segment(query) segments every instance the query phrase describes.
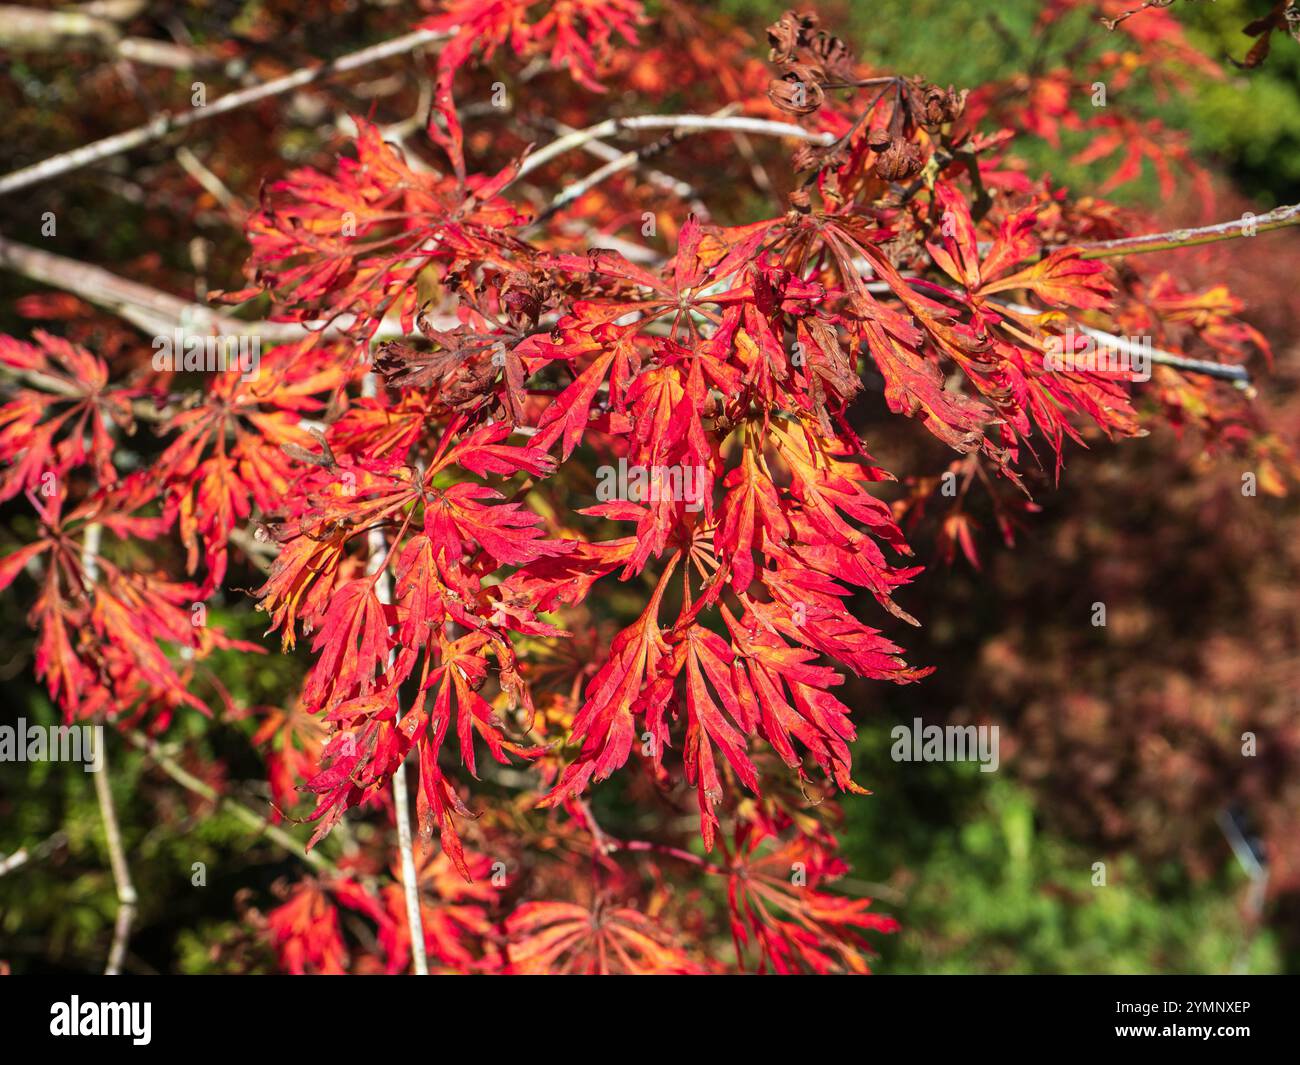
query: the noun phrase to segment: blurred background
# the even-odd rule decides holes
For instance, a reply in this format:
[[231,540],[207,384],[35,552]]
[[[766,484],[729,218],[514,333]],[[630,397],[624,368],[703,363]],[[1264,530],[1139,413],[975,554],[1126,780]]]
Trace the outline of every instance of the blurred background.
[[[856,778],[875,794],[844,801],[843,850],[853,870],[842,889],[875,897],[903,930],[882,940],[878,973],[1300,972],[1300,519],[1294,495],[1241,496],[1242,461],[1168,429],[1116,447],[1100,440],[1069,452],[1059,488],[1044,483],[1009,550],[992,515],[971,503],[979,568],[961,554],[945,563],[937,528],[923,520],[910,535],[928,569],[899,601],[926,622],[921,630],[891,629],[914,664],[940,667],[920,686],[861,685],[845,699],[860,711]],[[1178,84],[1146,77],[1139,64],[1119,92],[1126,112],[1186,133],[1187,164],[1168,195],[1150,164],[1105,194],[1163,228],[1229,218],[1300,200],[1300,46],[1279,34],[1266,64],[1247,72],[1234,67],[1252,43],[1240,30],[1266,3],[1176,3],[1173,16],[1218,73],[1192,68]],[[249,837],[246,828],[119,748],[113,774],[143,907],[128,966],[139,971],[246,971],[270,968],[269,956],[245,936],[250,910],[294,863]],[[96,970],[116,911],[90,776],[64,766],[0,764],[0,856],[27,849],[28,861],[0,876],[0,955],[18,972]],[[41,211],[58,206],[61,255],[86,257],[163,288],[192,273],[197,289],[238,286],[243,244],[218,191],[201,189],[173,155],[144,153],[127,169],[108,167],[0,200],[0,233],[35,245]],[[1019,0],[876,0],[810,5],[873,66],[960,87],[981,85],[1122,46],[1082,10],[1045,40],[1034,28],[1045,4]],[[190,76],[151,68],[143,81],[95,55],[15,45],[0,48],[0,140],[4,172],[144,120],[160,100],[184,100]],[[175,19],[196,49],[236,41],[253,68],[293,69],[294,57],[331,55],[399,31],[418,19],[419,5],[197,1],[145,5],[144,25],[159,33]],[[1275,366],[1257,382],[1278,423],[1299,426],[1300,238],[1292,231],[1177,253],[1179,269],[1205,283],[1226,282],[1274,347]],[[188,140],[228,187],[255,194],[258,180],[290,162],[328,163],[330,139],[320,131],[317,93],[234,115]],[[253,804],[266,803],[265,768],[247,741],[256,723],[228,714],[215,724],[180,716],[170,732],[185,770]],[[10,271],[0,272],[0,330],[23,336],[52,314],[107,354],[137,341],[131,330]],[[889,730],[914,720],[1000,726],[1001,769],[985,775],[972,765],[894,763]],[[54,723],[54,711],[32,679],[32,642],[21,597],[0,596],[0,666],[5,718]],[[1093,137],[1068,129],[1018,142],[1028,166],[1074,190],[1097,190],[1114,177],[1116,158],[1078,159]],[[272,704],[302,673],[298,660],[231,658],[216,669],[234,705]],[[923,434],[867,434],[886,469],[942,469],[943,457]],[[785,4],[726,0],[715,7],[747,29],[761,58],[764,28]],[[234,599],[211,620],[257,640],[260,621]],[[165,885],[198,860],[212,870],[207,891],[169,894]],[[26,532],[17,503],[3,506],[4,552]],[[353,78],[348,108],[389,106]],[[1107,603],[1108,626],[1091,625],[1092,603]],[[1256,734],[1258,755],[1242,757],[1244,732]],[[272,139],[279,164],[251,149]],[[1093,886],[1097,862],[1106,864],[1106,888]]]

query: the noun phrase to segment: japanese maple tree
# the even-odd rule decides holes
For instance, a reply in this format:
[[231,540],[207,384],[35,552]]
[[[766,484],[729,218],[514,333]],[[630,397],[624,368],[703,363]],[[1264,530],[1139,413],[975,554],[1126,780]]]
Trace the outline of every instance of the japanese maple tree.
[[[1296,221],[1295,209],[1152,238],[1140,217],[1031,173],[1015,154],[1019,139],[1087,129],[1087,161],[1119,156],[1103,194],[1153,163],[1164,186],[1205,184],[1177,134],[1113,108],[1084,115],[1074,104],[1098,79],[1129,77],[1133,55],[1167,78],[1214,73],[1162,5],[1114,22],[1115,47],[1087,70],[1037,69],[1016,85],[941,87],[907,73],[870,69],[813,12],[787,11],[759,42],[686,4],[607,0],[454,0],[412,28],[428,49],[425,111],[399,130],[356,112],[332,165],[283,168],[242,214],[245,283],[213,294],[197,333],[268,336],[251,372],[159,365],[138,336],[109,357],[70,336],[1,337],[0,498],[29,501],[35,533],[0,560],[0,585],[34,588],[35,669],[68,721],[106,721],[150,749],[182,714],[255,721],[247,736],[264,757],[278,831],[309,822],[311,839],[287,836],[309,867],[247,919],[288,972],[867,972],[874,940],[898,927],[876,904],[838,891],[837,801],[866,802],[872,782],[854,769],[855,677],[875,684],[921,684],[937,664],[908,657],[906,631],[927,618],[909,587],[926,563],[987,552],[970,514],[971,488],[986,494],[1005,543],[1032,529],[1033,498],[1067,480],[1072,449],[1117,445],[1161,422],[1265,466],[1280,492],[1296,467],[1246,382],[1271,353],[1225,287],[1199,290],[1145,264],[1139,253],[1207,239],[1251,238]],[[249,654],[290,654],[303,663],[302,682],[271,705],[237,705],[220,683],[224,661]],[[1058,357],[1135,336],[1154,343],[1150,375]],[[264,612],[265,641],[224,633],[206,618],[210,599]],[[744,202],[719,202],[670,172],[674,152],[691,152]],[[891,438],[930,435],[946,457],[931,468],[893,468]],[[337,848],[335,833],[354,820],[385,828]],[[911,535],[926,510],[939,513],[937,546]],[[1044,4],[1043,27],[1079,4]]]

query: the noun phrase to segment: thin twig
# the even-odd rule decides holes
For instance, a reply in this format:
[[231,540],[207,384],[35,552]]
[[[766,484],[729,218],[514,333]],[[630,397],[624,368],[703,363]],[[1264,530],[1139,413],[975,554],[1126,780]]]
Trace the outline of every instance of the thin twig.
[[613,136],[620,132],[655,129],[705,130],[725,130],[767,135],[795,137],[825,146],[835,141],[833,135],[813,132],[790,123],[739,116],[684,115],[667,115],[637,116],[607,120],[587,128],[559,137],[529,156],[521,166],[517,178],[522,177],[565,152],[584,145],[591,140]]
[[60,829],[43,841],[30,849],[23,847],[9,855],[0,857],[0,876],[6,875],[31,862],[40,860],[57,848],[64,845],[68,839],[67,833]]
[[118,905],[112,941],[104,975],[120,975],[129,942],[130,933],[137,909],[138,899],[125,855],[120,828],[112,796],[106,748],[99,752],[101,763],[99,770],[93,774],[96,794],[103,822]]
[[[652,146],[644,148],[635,148],[631,151],[621,153],[583,178],[579,179],[558,192],[533,221],[534,227],[548,220],[568,204],[585,195],[602,182],[640,163]],[[673,130],[674,137],[684,137],[693,130]],[[590,147],[590,143],[583,146]]]
[[[138,901],[130,874],[112,794],[106,742],[100,742],[100,768],[93,774],[96,796],[105,832],[105,837],[118,905],[112,941],[105,970],[106,975],[119,975],[125,956]],[[87,596],[94,596],[93,586],[98,574],[98,558],[102,535],[102,526],[97,522],[86,525],[80,558],[83,582]]]
[[[683,200],[690,202],[699,202],[699,194],[691,184],[657,169],[645,166],[642,171],[646,179],[650,184]],[[581,146],[584,151],[608,163],[623,159],[626,155],[635,153],[626,153],[598,139],[593,139],[584,142]],[[547,125],[562,135],[568,135],[578,132],[575,128],[559,121],[547,120]],[[639,156],[633,161],[644,161]]]
[[1078,245],[1084,259],[1098,259],[1121,255],[1169,250],[1250,236],[1300,224],[1300,203],[1277,208],[1260,216],[1248,214],[1238,219],[1205,226],[1089,243]]
[[[532,224],[539,225],[550,219],[557,212],[612,176],[635,165],[652,152],[660,149],[660,145],[650,145],[617,154],[604,166],[561,190],[538,215]],[[668,136],[675,140],[698,131],[688,128],[676,128]],[[733,109],[734,105],[729,105],[709,117],[722,118]],[[584,142],[583,147],[590,148],[590,142]],[[693,191],[687,186],[695,199]],[[694,204],[691,209],[697,209]]]
[[[400,862],[413,966],[416,975],[429,975],[412,836],[405,757],[398,761],[392,780]],[[392,603],[392,582],[387,567],[388,545],[383,530],[377,527],[369,531],[367,573],[376,577],[375,594],[381,604],[388,605]],[[374,373],[365,375],[362,385],[363,395],[374,396],[378,389]],[[396,657],[395,648],[389,655],[389,670],[393,667]]]
[[176,160],[195,181],[229,212],[235,221],[241,223],[246,211],[238,197],[187,147],[183,145],[176,150]]
[[[1162,350],[1140,346],[1129,339],[1071,320],[1070,327],[1115,350],[1129,356],[1149,357],[1152,363],[1170,366],[1185,372],[1190,372],[1249,385],[1250,373],[1245,366],[1198,359]],[[1002,304],[1014,313],[1026,315],[1039,315],[1040,311],[1018,304],[1008,302]]]
[[770,197],[776,197],[775,186],[754,149],[752,142],[744,133],[733,133],[733,140],[738,150],[750,168],[751,178],[759,191]]
[[9,855],[0,856],[0,876],[3,876],[27,863],[30,858],[30,853],[24,848],[21,848]]
[[[1249,370],[1243,366],[1193,358],[1160,349],[1140,348],[1125,338],[1070,320],[1071,327],[1115,349],[1131,356],[1136,354],[1150,357],[1152,363],[1171,366],[1180,370],[1233,381],[1241,388],[1250,384]],[[1043,311],[1009,301],[992,300],[1016,314],[1036,316]],[[868,282],[865,288],[874,293],[892,293],[892,286],[885,282]]]
[[118,59],[179,70],[187,70],[221,65],[221,59],[175,43],[139,37],[122,37],[120,28],[110,19],[82,11],[42,11],[5,4],[0,7],[0,48],[7,52],[33,51],[42,52],[64,52],[69,49],[89,48]]
[[127,734],[128,741],[147,754],[154,763],[181,786],[213,803],[223,812],[230,814],[316,871],[337,876],[342,874],[337,866],[318,851],[307,851],[303,842],[242,804],[222,796],[212,787],[187,771],[166,754],[155,741],[133,734]]
[[[127,320],[148,335],[165,335],[178,325],[220,336],[255,336],[268,343],[286,343],[301,340],[316,332],[328,338],[343,336],[356,319],[350,315],[339,316],[332,323],[249,321],[231,317],[211,308],[120,277],[103,268],[25,245],[0,236],[0,265],[33,281],[66,290]],[[404,335],[399,322],[382,322],[373,339],[397,338]],[[460,321],[449,315],[429,318],[435,328],[453,328]]]
[[9,173],[0,179],[0,196],[47,180],[157,140],[174,131],[185,129],[199,122],[310,84],[336,74],[345,73],[384,59],[393,57],[445,39],[451,35],[451,31],[418,30],[360,50],[314,67],[304,68],[279,78],[230,93],[206,105],[181,113],[162,112],[147,123]]

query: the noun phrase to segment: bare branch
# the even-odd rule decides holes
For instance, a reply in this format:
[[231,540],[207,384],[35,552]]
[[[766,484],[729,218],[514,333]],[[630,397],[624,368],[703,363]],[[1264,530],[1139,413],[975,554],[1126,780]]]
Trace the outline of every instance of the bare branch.
[[[138,899],[130,874],[112,795],[106,749],[99,752],[101,764],[99,770],[93,774],[96,794],[105,830],[105,834],[118,905],[113,936],[104,975],[120,975],[129,942],[130,933],[137,909]],[[99,529],[97,525],[87,530],[87,543],[91,529]]]
[[246,211],[238,198],[188,147],[181,145],[176,152],[176,160],[196,182],[226,209],[234,219],[241,221]]
[[[688,183],[671,175],[651,167],[643,167],[642,171],[650,184],[682,199],[692,203],[692,210],[705,206],[699,201],[698,192]],[[608,163],[623,159],[627,154],[599,139],[592,139],[584,142],[581,146],[584,151]],[[548,127],[563,135],[569,135],[580,132],[573,127],[553,119],[542,119]]]
[[210,329],[220,335],[246,335],[255,330],[268,339],[300,339],[306,332],[294,323],[264,323],[268,328],[262,331],[256,323],[245,322],[142,284],[124,279],[100,267],[64,257],[0,237],[0,267],[6,267],[34,281],[69,291],[118,315],[151,335],[168,331],[182,321],[194,328]]
[[56,849],[66,844],[68,837],[66,831],[58,830],[43,841],[32,848],[22,847],[8,856],[0,856],[0,877],[14,871],[31,862],[40,860]]
[[228,94],[204,106],[176,114],[163,112],[144,125],[103,139],[10,173],[0,179],[0,196],[36,184],[157,140],[174,131],[185,129],[202,121],[339,74],[446,39],[451,32],[420,30],[353,52],[318,66],[301,69],[283,77]]
[[[414,971],[416,975],[429,975],[415,861],[407,785],[406,761],[403,757],[396,766],[392,779],[401,871]],[[392,583],[387,567],[388,545],[383,529],[375,527],[368,532],[369,556],[366,573],[376,575],[375,593],[380,603],[387,605],[392,602]],[[363,395],[372,396],[377,392],[377,379],[372,372],[362,380]],[[393,668],[397,653],[393,649],[389,657],[389,670]]]
[[210,785],[189,773],[165,753],[155,741],[133,734],[126,734],[126,739],[143,752],[170,777],[188,790],[212,802],[223,812],[228,813],[318,872],[341,875],[337,866],[317,851],[306,851],[304,843],[242,804],[222,796]]
[[[6,267],[31,280],[68,291],[113,312],[151,336],[169,332],[178,325],[223,336],[257,336],[269,343],[286,343],[300,340],[314,332],[323,332],[326,337],[342,336],[354,322],[352,315],[341,316],[328,326],[322,322],[299,323],[243,320],[226,315],[214,309],[120,277],[100,267],[11,241],[0,235],[0,267]],[[382,323],[375,339],[404,336],[399,323]],[[450,315],[429,318],[436,328],[453,328],[460,320]]]
[[[96,795],[105,831],[105,837],[118,905],[112,940],[104,975],[119,975],[125,957],[138,900],[130,874],[112,794],[106,742],[100,741],[99,768],[93,775]],[[83,581],[87,595],[93,595],[93,586],[98,574],[98,560],[103,527],[96,522],[86,526],[80,557]]]
[[[1140,348],[1128,339],[1070,320],[1070,327],[1127,355],[1149,356],[1152,363],[1170,366],[1180,370],[1233,381],[1241,386],[1250,385],[1250,375],[1248,369],[1244,366],[1197,359],[1158,349]],[[996,301],[1014,313],[1035,316],[1043,312],[1034,308],[1011,302]],[[866,287],[870,290],[891,291],[887,284],[872,282]]]
[[1097,259],[1128,254],[1169,250],[1255,235],[1291,226],[1300,225],[1300,203],[1277,208],[1262,215],[1247,214],[1238,219],[1211,225],[1077,245],[1082,249],[1082,258]]
[[518,177],[522,177],[554,158],[572,149],[584,146],[588,141],[612,136],[624,131],[659,129],[703,130],[726,130],[774,136],[795,137],[825,146],[833,143],[835,138],[830,134],[816,133],[794,124],[739,116],[686,115],[639,116],[607,120],[593,126],[560,137],[530,155],[521,166]]
[[60,51],[70,48],[87,48],[120,59],[179,70],[186,70],[221,65],[221,59],[172,42],[139,37],[124,37],[112,19],[86,10],[44,11],[10,5],[0,5],[0,49],[7,51]]
[[[654,145],[631,150],[621,154],[597,141],[583,142],[583,147],[590,151],[594,144],[600,144],[608,151],[614,152],[606,165],[560,191],[534,220],[533,225],[542,224],[569,203],[574,201],[610,177],[637,164],[651,151],[658,148]],[[696,130],[683,127],[673,130],[670,136],[676,138],[683,137]],[[725,117],[725,113],[733,109],[731,104],[709,117]],[[685,186],[690,197],[698,202],[698,198],[690,186]]]

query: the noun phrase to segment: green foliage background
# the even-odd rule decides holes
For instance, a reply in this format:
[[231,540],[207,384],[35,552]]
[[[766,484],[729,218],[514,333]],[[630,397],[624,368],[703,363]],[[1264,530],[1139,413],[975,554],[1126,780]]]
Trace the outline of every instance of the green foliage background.
[[[1129,90],[1123,104],[1191,135],[1191,147],[1202,160],[1219,165],[1242,191],[1268,207],[1293,202],[1300,179],[1300,48],[1281,34],[1274,34],[1272,52],[1264,65],[1253,71],[1236,70],[1230,59],[1242,60],[1254,40],[1240,31],[1267,6],[1254,0],[1179,0],[1174,13],[1195,45],[1225,69],[1224,81],[1200,83],[1192,95],[1172,94],[1163,99],[1140,85]],[[996,5],[969,0],[872,0],[862,3],[824,3],[794,7],[815,9],[862,57],[899,73],[921,75],[936,83],[972,86],[1019,73],[1039,54],[1040,39],[1033,30],[1042,5],[1034,0],[1000,0]],[[1095,187],[1106,168],[1075,166],[1065,160],[1086,141],[1066,131],[1063,150],[1020,142],[1017,149],[1069,186]],[[1067,18],[1055,35],[1057,40],[1084,41],[1086,50],[1110,47],[1114,38],[1083,8]],[[721,6],[747,25],[761,26],[790,5],[763,0],[724,0]],[[1112,199],[1152,202],[1157,192],[1149,168],[1143,181],[1116,193]],[[1043,53],[1059,60],[1063,53],[1049,42]]]

